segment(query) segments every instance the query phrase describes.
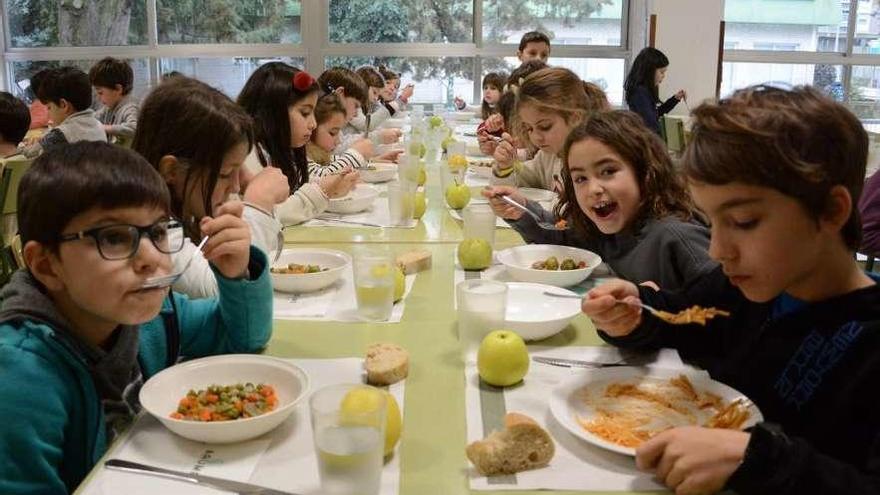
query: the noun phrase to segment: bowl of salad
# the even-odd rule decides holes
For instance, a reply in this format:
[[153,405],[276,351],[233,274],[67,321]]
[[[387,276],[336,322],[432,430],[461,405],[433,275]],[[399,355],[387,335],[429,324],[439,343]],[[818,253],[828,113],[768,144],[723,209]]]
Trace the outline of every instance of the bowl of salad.
[[274,290],[281,292],[302,293],[311,292],[323,289],[335,283],[351,265],[352,259],[347,253],[335,250],[316,248],[284,249],[276,262],[275,261],[270,269]]
[[208,443],[232,443],[251,439],[268,432],[284,422],[293,411],[297,403],[305,397],[309,390],[309,377],[301,368],[287,361],[267,356],[246,354],[232,354],[215,356],[188,361],[168,368],[151,377],[140,390],[139,398],[142,406],[172,432],[188,439]]

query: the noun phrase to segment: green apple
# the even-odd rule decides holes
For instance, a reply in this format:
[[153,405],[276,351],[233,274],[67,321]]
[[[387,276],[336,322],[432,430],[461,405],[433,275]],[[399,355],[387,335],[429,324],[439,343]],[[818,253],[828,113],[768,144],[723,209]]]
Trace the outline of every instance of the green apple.
[[441,143],[441,147],[444,152],[447,151],[448,146],[453,143],[457,142],[455,138],[450,135],[443,139]]
[[394,293],[393,300],[395,303],[401,300],[404,296],[406,286],[405,282],[405,274],[400,266],[395,266],[394,283]]
[[421,167],[420,165],[417,181],[417,186],[421,186],[425,185],[427,179],[426,168],[423,164]]
[[413,219],[420,219],[424,214],[426,210],[426,203],[425,192],[421,191],[415,192],[414,200]]
[[480,238],[474,239],[464,239],[458,244],[457,254],[459,262],[463,269],[468,270],[482,270],[489,267],[492,261],[492,248],[487,240]]
[[478,371],[482,380],[488,384],[500,387],[506,387],[520,382],[528,372],[529,366],[529,357],[526,345],[521,337],[512,331],[504,330],[496,330],[489,333],[482,341],[478,351],[477,360]]
[[417,142],[412,142],[409,148],[409,153],[413,155],[417,155],[421,158],[424,158],[427,150],[425,144]]
[[443,120],[440,116],[436,115],[435,115],[430,118],[428,122],[431,129],[437,128],[443,125],[444,124]]
[[460,209],[465,207],[469,202],[471,197],[471,193],[468,186],[464,184],[460,184],[456,183],[448,185],[445,192],[445,197],[448,205],[454,209]]

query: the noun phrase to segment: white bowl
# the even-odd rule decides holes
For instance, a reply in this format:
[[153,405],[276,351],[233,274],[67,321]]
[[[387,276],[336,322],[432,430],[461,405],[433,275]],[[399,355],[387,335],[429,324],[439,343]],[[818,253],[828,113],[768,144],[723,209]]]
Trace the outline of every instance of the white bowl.
[[393,163],[385,162],[372,162],[367,166],[373,168],[373,170],[366,168],[359,169],[360,178],[365,182],[372,183],[386,182],[394,179],[397,175],[398,165]]
[[537,340],[547,338],[563,330],[574,317],[581,313],[581,300],[573,298],[557,298],[543,293],[550,292],[568,295],[576,295],[574,292],[549,285],[517,282],[509,282],[508,289],[505,322],[505,328],[514,331],[525,340]]
[[335,213],[344,214],[358,213],[367,209],[371,206],[379,194],[377,190],[366,184],[357,184],[355,188],[347,195],[343,197],[330,199],[327,211]]
[[[139,399],[145,409],[174,433],[192,440],[209,443],[231,443],[252,439],[275,428],[288,418],[299,401],[308,394],[310,380],[304,370],[289,362],[267,356],[244,354],[234,354],[209,357],[185,362],[166,369],[150,378],[140,390]],[[178,404],[190,389],[203,389],[213,384],[226,385],[249,382],[255,384],[262,383],[274,386],[279,401],[275,409],[261,416],[227,421],[205,422],[175,419],[169,415],[177,410]]]
[[331,285],[339,279],[352,262],[352,258],[346,253],[334,250],[317,248],[298,248],[296,249],[285,249],[273,266],[277,268],[286,267],[291,263],[318,265],[323,268],[329,268],[325,271],[300,274],[292,274],[270,273],[274,289],[281,292],[292,292],[299,293],[316,291]]
[[480,177],[489,178],[492,176],[492,166],[495,160],[491,157],[485,157],[465,156],[468,163],[469,170]]
[[518,188],[518,191],[525,197],[530,200],[538,202],[551,202],[556,200],[557,195],[552,191],[544,189],[532,188]]
[[[593,252],[573,247],[547,244],[530,244],[506,249],[497,253],[497,258],[506,268],[511,277],[518,281],[545,284],[561,287],[566,287],[576,285],[586,279],[595,268],[601,264],[601,257]],[[566,258],[571,258],[577,263],[581,261],[586,262],[586,267],[572,270],[542,270],[530,268],[534,262],[546,259],[551,256],[555,256],[560,263]]]

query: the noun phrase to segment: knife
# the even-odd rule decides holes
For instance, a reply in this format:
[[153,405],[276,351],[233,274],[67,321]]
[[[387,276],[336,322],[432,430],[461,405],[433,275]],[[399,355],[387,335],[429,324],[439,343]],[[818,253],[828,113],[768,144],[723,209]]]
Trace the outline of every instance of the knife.
[[213,488],[248,495],[300,495],[295,493],[282,491],[242,482],[228,480],[192,473],[188,473],[170,470],[119,459],[112,459],[105,461],[104,466],[109,469],[150,475],[182,481]]
[[539,363],[563,367],[603,368],[605,367],[628,366],[633,366],[633,364],[628,362],[621,362],[607,363],[560,358],[537,356],[533,356],[532,360]]

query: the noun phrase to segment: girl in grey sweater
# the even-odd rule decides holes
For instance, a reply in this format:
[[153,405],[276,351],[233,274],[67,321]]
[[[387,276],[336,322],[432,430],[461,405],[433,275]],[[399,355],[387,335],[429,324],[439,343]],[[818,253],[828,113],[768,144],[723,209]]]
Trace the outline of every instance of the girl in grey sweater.
[[[569,134],[563,149],[562,194],[553,212],[546,211],[537,203],[528,201],[509,187],[494,187],[489,193],[494,197],[490,200],[497,214],[506,219],[528,242],[577,246],[598,253],[617,275],[636,283],[652,282],[665,289],[678,289],[694,278],[710,271],[718,265],[708,255],[709,231],[696,215],[692,202],[661,141],[632,112],[616,111],[596,114]],[[562,231],[543,230],[528,216],[499,200],[497,195],[508,195],[552,223],[564,218],[569,228]]]

